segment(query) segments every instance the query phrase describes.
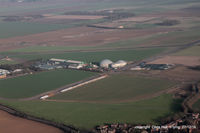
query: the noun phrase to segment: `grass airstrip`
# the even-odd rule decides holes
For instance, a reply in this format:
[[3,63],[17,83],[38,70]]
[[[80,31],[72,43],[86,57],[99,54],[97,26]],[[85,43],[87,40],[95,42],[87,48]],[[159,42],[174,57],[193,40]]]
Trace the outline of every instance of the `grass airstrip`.
[[116,75],[111,75],[108,77],[104,79],[98,81],[75,89],[65,93],[62,93],[51,98],[51,99],[64,100],[68,100],[77,101],[82,102],[80,101],[108,103],[109,102],[114,103],[118,103],[122,102],[127,101],[137,100],[138,97],[146,97],[147,95],[151,95],[163,90],[166,90],[176,84],[170,81],[154,78],[142,77],[133,75],[123,74],[114,74]]

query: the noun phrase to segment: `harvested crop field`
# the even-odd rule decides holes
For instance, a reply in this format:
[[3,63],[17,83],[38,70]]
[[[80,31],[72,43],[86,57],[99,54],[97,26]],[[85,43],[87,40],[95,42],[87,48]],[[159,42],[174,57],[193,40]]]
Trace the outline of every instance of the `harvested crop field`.
[[181,63],[181,65],[190,66],[195,66],[200,65],[200,57],[194,56],[166,56],[164,57],[148,63],[151,64],[176,64],[180,65]]
[[17,117],[11,115],[6,112],[0,110],[0,132],[3,133],[63,133],[62,131],[58,129],[51,126],[50,126],[40,123],[28,120]]

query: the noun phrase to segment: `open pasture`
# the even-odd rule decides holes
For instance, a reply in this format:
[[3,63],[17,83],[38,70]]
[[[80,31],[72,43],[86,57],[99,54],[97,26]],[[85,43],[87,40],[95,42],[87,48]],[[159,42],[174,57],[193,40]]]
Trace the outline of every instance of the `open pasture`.
[[105,103],[112,102],[117,103],[130,101],[129,102],[133,100],[137,100],[137,98],[144,98],[148,96],[164,90],[168,89],[174,85],[176,84],[172,82],[165,80],[153,78],[149,78],[137,77],[133,75],[119,74],[115,74],[117,75],[111,75],[110,77],[101,80],[75,89],[55,96],[50,98],[50,99],[75,101],[80,102],[86,101],[91,102],[107,102]]
[[95,73],[87,72],[83,71],[69,70],[62,69],[64,70],[56,70],[44,72],[42,72],[30,75],[21,76],[13,78],[5,79],[1,79],[0,82],[0,97],[7,98],[16,99],[21,98],[25,98],[37,95],[63,86],[82,80],[91,76],[95,75]]
[[163,95],[158,97],[146,100],[136,102],[111,104],[106,103],[102,104],[92,103],[87,103],[65,102],[60,102],[38,101],[26,101],[22,102],[12,101],[3,101],[1,102],[23,112],[39,117],[73,126],[84,129],[89,129],[93,128],[97,125],[102,125],[105,123],[121,123],[148,124],[152,123],[153,124],[157,124],[157,120],[161,117],[165,117],[166,116],[171,115],[176,112],[180,111],[180,100],[174,100],[171,95]]

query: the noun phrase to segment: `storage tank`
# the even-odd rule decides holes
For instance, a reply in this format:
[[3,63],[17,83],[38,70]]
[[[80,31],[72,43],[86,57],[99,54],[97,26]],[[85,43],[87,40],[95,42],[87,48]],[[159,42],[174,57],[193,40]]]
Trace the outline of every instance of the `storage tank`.
[[112,61],[108,59],[105,59],[100,62],[100,67],[107,68],[109,68],[109,64],[110,66],[113,62]]

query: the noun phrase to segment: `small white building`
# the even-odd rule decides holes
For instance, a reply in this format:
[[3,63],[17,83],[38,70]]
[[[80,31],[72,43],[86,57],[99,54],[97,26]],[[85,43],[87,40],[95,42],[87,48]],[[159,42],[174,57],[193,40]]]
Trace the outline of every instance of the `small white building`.
[[84,62],[80,61],[70,60],[65,61],[70,64],[84,64]]
[[78,69],[83,68],[83,64],[71,64],[67,67],[73,69]]

